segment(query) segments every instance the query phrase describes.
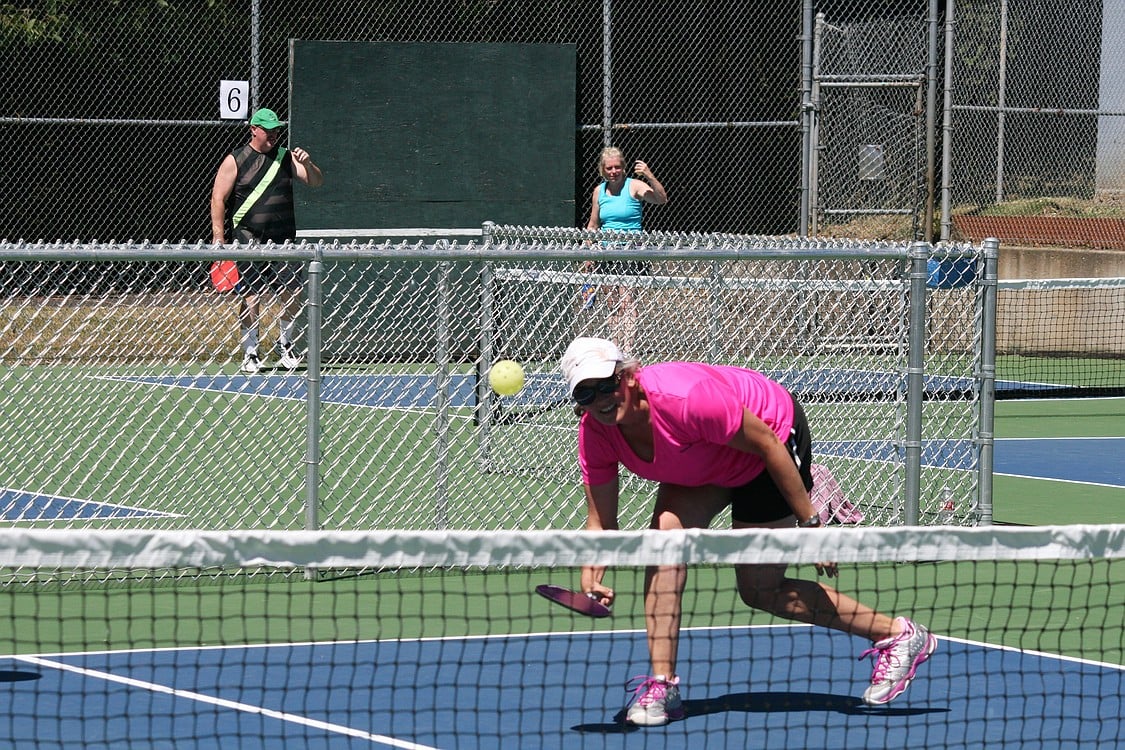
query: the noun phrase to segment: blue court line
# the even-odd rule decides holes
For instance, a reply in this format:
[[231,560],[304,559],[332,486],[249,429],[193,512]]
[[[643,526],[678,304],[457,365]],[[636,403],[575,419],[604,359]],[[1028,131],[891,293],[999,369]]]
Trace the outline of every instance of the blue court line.
[[[94,738],[173,743],[177,748],[226,746],[270,746],[483,748],[506,747],[572,748],[592,739],[604,748],[765,747],[867,747],[874,736],[886,747],[1026,747],[1062,737],[1080,747],[1112,747],[1125,728],[1120,706],[1125,684],[1123,667],[945,638],[907,692],[887,707],[866,708],[859,699],[869,676],[869,662],[856,662],[863,640],[821,628],[790,626],[684,629],[679,650],[686,719],[655,729],[628,728],[617,719],[630,697],[623,686],[632,675],[647,673],[648,652],[644,632],[632,631],[196,649],[141,650],[0,659],[9,714],[23,718],[0,729],[15,746],[36,741],[73,745]],[[987,690],[978,689],[970,675],[989,675]]]
[[16,489],[0,488],[0,522],[23,522],[68,519],[109,519],[116,520],[149,517],[168,517],[175,515],[140,508],[88,500],[35,493]]

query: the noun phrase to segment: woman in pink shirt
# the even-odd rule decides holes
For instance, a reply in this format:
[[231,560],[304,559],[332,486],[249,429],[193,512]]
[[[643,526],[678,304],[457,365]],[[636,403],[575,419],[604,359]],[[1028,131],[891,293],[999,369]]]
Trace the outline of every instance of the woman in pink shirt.
[[[803,409],[783,386],[752,370],[684,361],[645,365],[629,358],[610,340],[580,337],[570,344],[562,360],[562,370],[579,414],[579,458],[588,510],[587,530],[618,529],[619,464],[639,476],[659,483],[651,525],[655,529],[706,528],[723,508],[731,505],[734,528],[820,528],[821,520],[811,501],[811,437]],[[825,626],[871,639],[875,665],[863,702],[873,705],[888,703],[906,690],[918,667],[936,649],[936,638],[922,626],[906,618],[886,616],[819,582],[788,578],[785,565],[736,565],[737,588],[745,604],[785,618]],[[652,674],[638,688],[626,720],[638,725],[660,725],[683,716],[676,664],[681,601],[686,579],[686,565],[652,567],[646,571],[645,606]],[[589,566],[582,570],[582,590],[609,605],[615,593],[603,583],[605,568]],[[831,578],[837,573],[832,563],[817,567]]]

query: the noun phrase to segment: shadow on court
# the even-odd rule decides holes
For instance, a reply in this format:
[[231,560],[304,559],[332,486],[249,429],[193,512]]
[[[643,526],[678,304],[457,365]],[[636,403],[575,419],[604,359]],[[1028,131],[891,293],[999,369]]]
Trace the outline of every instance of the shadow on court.
[[[718,697],[698,700],[684,700],[685,720],[701,716],[731,712],[754,713],[803,712],[819,711],[873,717],[898,717],[949,713],[948,708],[917,708],[869,707],[856,697],[820,693],[779,691],[775,692],[756,692],[730,693]],[[572,726],[573,731],[596,734],[624,734],[640,730],[640,727],[625,723],[625,708],[615,715],[612,723],[595,723]]]
[[42,675],[37,672],[33,672],[17,670],[0,670],[0,683],[8,683],[23,682],[41,679]]

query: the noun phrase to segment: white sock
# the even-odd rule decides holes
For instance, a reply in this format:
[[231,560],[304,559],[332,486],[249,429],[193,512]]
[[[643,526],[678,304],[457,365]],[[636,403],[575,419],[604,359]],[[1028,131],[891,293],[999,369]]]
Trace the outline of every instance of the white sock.
[[292,337],[295,321],[279,320],[280,329],[279,340],[284,344],[292,343],[293,339]]
[[258,330],[256,326],[252,328],[243,328],[241,333],[243,350],[247,353],[253,352],[256,353],[258,349]]

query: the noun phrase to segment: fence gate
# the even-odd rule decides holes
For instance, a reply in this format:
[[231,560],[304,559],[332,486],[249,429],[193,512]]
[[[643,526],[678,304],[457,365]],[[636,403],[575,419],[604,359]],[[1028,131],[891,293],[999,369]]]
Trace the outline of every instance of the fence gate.
[[838,22],[819,12],[814,26],[811,95],[812,107],[809,220],[811,234],[840,235],[862,229],[867,236],[901,239],[920,239],[926,192],[925,103],[927,31],[924,19],[916,17],[880,18]]

